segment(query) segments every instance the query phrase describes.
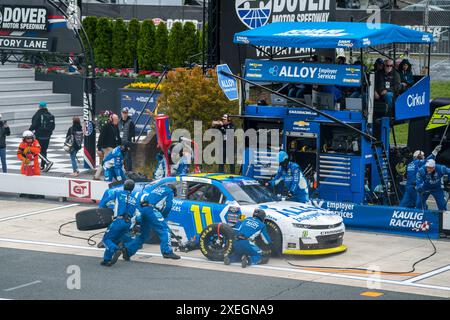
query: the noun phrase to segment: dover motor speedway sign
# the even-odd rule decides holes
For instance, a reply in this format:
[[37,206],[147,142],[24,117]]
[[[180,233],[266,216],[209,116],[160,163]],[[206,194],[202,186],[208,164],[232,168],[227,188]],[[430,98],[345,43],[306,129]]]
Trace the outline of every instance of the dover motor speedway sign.
[[337,84],[345,86],[350,86],[359,87],[361,82],[361,67],[354,65],[320,64],[316,63],[301,63],[278,61],[266,61],[247,59],[245,67],[245,78],[249,80],[258,81],[291,82],[329,85]]
[[0,29],[5,30],[15,30],[26,31],[30,30],[39,31],[46,31],[48,25],[47,14],[47,10],[45,7],[23,6],[14,6],[4,5],[0,7]]

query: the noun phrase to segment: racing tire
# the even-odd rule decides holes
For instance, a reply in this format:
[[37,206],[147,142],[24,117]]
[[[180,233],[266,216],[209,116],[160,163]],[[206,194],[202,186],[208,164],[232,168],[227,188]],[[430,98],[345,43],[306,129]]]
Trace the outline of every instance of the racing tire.
[[226,224],[220,223],[213,223],[205,228],[200,235],[199,239],[199,243],[200,249],[203,255],[208,259],[214,261],[223,261],[225,254],[230,254],[232,250],[235,236],[234,231],[232,227]]
[[76,221],[77,229],[81,231],[85,231],[101,229],[108,227],[112,221],[113,214],[113,210],[109,208],[97,208],[93,209],[90,209],[78,212],[76,215]]
[[[282,234],[280,229],[277,224],[272,221],[268,220],[265,221],[267,231],[272,242],[270,246],[271,256],[276,257],[277,257],[281,256],[282,252]],[[259,247],[263,250],[268,250],[264,248],[270,247],[261,240],[260,241],[264,244]]]

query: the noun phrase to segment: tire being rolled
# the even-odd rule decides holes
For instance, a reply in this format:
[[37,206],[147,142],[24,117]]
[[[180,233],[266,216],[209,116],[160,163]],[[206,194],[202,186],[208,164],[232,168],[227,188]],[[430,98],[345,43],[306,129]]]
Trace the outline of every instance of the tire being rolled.
[[109,208],[96,208],[94,209],[90,209],[78,212],[76,215],[76,221],[77,229],[81,231],[85,231],[101,229],[108,227],[112,220],[113,214],[113,210]]
[[223,261],[225,254],[230,254],[232,250],[234,241],[234,231],[232,227],[226,224],[220,223],[213,223],[205,228],[200,235],[199,242],[200,249],[203,255],[208,259],[214,261]]

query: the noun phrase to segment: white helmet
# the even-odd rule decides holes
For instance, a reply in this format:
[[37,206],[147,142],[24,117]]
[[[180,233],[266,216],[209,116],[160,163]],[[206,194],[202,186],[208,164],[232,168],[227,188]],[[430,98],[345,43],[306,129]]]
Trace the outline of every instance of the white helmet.
[[24,139],[29,138],[30,138],[30,137],[34,139],[34,135],[33,132],[32,132],[28,130],[27,130],[23,132],[23,137]]
[[420,156],[422,159],[424,156],[424,152],[420,150],[416,150],[413,154],[413,158],[416,159]]

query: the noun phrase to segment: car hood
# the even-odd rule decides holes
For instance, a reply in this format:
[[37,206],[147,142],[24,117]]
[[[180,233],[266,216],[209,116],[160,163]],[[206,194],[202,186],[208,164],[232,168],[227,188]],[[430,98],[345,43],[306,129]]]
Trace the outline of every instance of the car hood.
[[249,205],[241,206],[245,210],[253,210],[258,208],[264,210],[269,218],[271,216],[277,219],[286,219],[293,223],[297,223],[317,226],[326,225],[332,225],[337,224],[343,221],[342,217],[327,210],[317,208],[312,205],[288,201],[280,201],[278,202],[273,202],[261,204]]

